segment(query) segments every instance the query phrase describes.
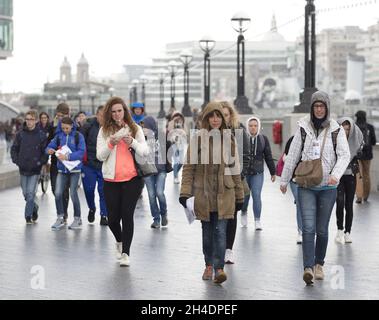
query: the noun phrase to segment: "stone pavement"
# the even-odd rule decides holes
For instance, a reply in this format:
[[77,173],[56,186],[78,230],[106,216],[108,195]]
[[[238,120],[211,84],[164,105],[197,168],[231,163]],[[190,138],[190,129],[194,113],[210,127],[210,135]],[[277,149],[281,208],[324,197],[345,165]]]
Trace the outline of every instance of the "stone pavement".
[[[225,267],[229,279],[222,285],[216,285],[211,282],[201,280],[204,265],[201,244],[201,226],[198,220],[189,226],[178,200],[179,185],[173,185],[173,175],[169,174],[166,183],[166,193],[168,204],[169,228],[154,230],[150,228],[151,220],[146,189],[135,213],[135,231],[131,251],[131,267],[121,269],[114,256],[114,239],[109,229],[99,225],[98,214],[94,225],[87,223],[87,209],[83,189],[79,190],[82,207],[83,229],[78,231],[67,230],[53,231],[49,228],[55,220],[55,205],[52,193],[43,196],[39,188],[38,195],[40,208],[38,224],[26,226],[23,214],[24,202],[19,188],[0,191],[0,299],[102,299],[195,300],[311,299],[379,299],[379,231],[379,195],[373,193],[368,204],[354,205],[355,213],[352,232],[353,244],[340,245],[334,242],[336,229],[335,214],[331,215],[330,238],[325,267],[326,279],[318,282],[312,287],[306,287],[302,279],[302,247],[296,244],[296,228],[295,209],[290,192],[283,196],[279,191],[279,182],[270,183],[267,173],[263,191],[262,232],[254,231],[252,213],[249,207],[249,227],[244,229],[238,226],[234,250],[236,263]],[[72,209],[70,201],[70,221],[72,218]]]

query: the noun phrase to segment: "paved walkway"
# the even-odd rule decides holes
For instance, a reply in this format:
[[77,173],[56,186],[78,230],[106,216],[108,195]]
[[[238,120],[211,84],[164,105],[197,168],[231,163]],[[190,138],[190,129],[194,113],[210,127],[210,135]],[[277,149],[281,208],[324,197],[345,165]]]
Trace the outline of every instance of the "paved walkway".
[[[266,179],[263,192],[262,232],[254,231],[252,213],[249,207],[249,228],[238,227],[234,250],[237,263],[225,267],[229,279],[221,286],[201,280],[204,265],[201,247],[201,225],[197,220],[192,226],[187,223],[182,209],[178,201],[179,185],[173,185],[173,178],[171,173],[167,179],[166,191],[169,211],[169,228],[154,230],[150,228],[151,220],[146,189],[135,213],[135,233],[131,251],[131,267],[121,269],[114,257],[114,239],[109,229],[98,224],[99,216],[93,225],[86,223],[87,209],[82,188],[80,194],[84,224],[82,230],[77,231],[67,230],[53,231],[49,228],[55,220],[55,207],[53,195],[49,193],[43,196],[39,189],[40,217],[36,225],[25,225],[23,214],[24,202],[19,188],[0,191],[0,299],[173,299],[242,299],[379,299],[379,252],[378,248],[379,238],[379,198],[378,194],[371,195],[370,202],[355,207],[352,237],[354,243],[347,245],[339,245],[334,242],[336,226],[334,213],[330,225],[330,240],[325,265],[326,281],[316,283],[314,287],[305,287],[302,278],[302,247],[296,244],[296,227],[295,210],[290,192],[284,196],[279,192],[279,185]],[[72,218],[72,208],[70,203],[70,218]]]

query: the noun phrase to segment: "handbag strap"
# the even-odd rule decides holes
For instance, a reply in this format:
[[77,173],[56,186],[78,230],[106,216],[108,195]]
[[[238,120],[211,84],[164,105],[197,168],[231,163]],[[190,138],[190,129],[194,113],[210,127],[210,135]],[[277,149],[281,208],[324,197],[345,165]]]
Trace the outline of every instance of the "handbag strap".
[[329,126],[324,130],[326,130],[325,133],[323,140],[323,141],[320,154],[320,158],[321,160],[322,156],[326,140],[326,139],[328,132],[330,126]]

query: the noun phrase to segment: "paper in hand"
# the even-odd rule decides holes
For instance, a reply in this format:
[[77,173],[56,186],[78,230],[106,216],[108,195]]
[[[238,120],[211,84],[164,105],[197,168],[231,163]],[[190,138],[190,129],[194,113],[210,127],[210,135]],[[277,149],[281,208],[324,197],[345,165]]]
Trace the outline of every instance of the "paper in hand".
[[191,197],[186,200],[186,204],[187,208],[184,208],[187,219],[189,224],[193,223],[194,220],[195,222],[196,217],[194,209],[194,197]]

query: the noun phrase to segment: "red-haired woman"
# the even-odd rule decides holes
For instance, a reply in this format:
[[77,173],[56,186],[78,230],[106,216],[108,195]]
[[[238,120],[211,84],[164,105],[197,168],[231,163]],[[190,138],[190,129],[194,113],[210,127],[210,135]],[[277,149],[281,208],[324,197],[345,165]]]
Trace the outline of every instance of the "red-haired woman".
[[[134,213],[137,201],[142,191],[143,186],[143,182],[142,178],[138,176],[133,156],[131,152],[133,148],[137,161],[139,157],[145,157],[148,153],[148,148],[142,128],[135,123],[132,118],[124,101],[118,97],[112,97],[106,104],[104,110],[104,121],[103,125],[100,129],[97,139],[97,156],[98,160],[103,162],[102,169],[104,180],[104,193],[108,214],[108,224],[116,240],[117,255],[120,260],[120,266],[129,266],[130,262],[129,260],[130,248],[133,236],[134,228]],[[119,222],[122,221],[122,228]]]

